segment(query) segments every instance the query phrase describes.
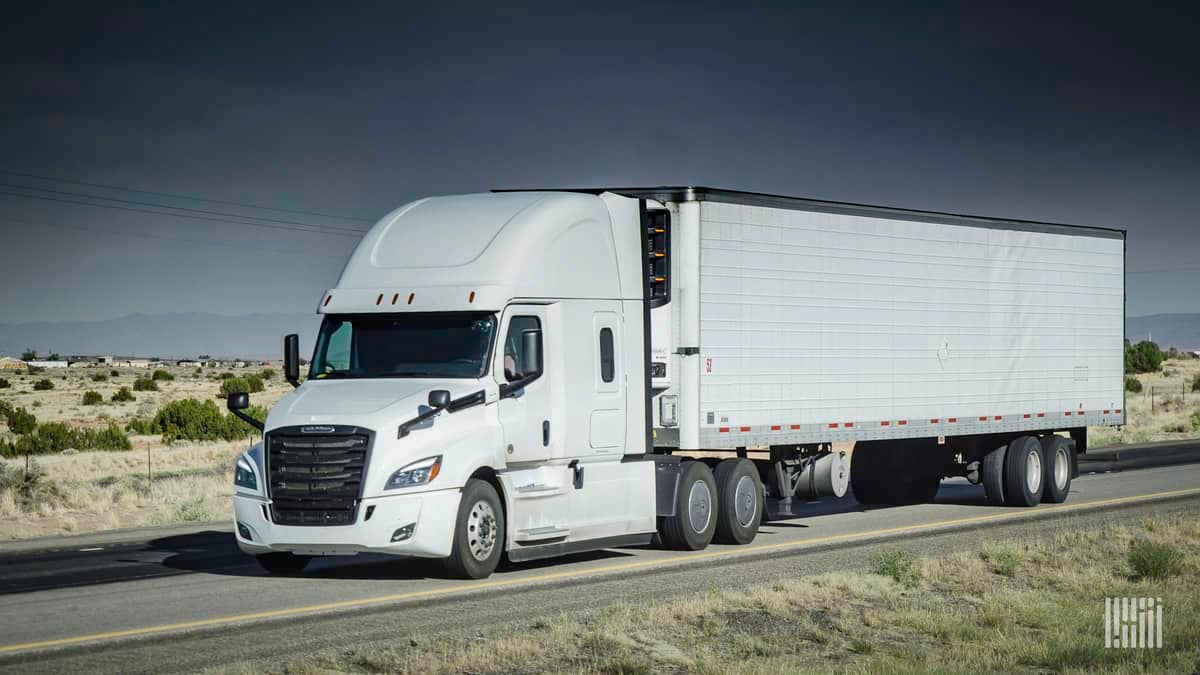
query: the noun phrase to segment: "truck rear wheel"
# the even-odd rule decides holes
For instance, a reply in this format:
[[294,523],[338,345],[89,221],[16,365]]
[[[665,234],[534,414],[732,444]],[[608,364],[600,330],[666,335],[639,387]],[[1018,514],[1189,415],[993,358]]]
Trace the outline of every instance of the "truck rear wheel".
[[717,527],[718,489],[712,473],[704,463],[697,461],[684,461],[681,466],[680,477],[675,499],[675,515],[659,518],[659,529],[660,540],[666,548],[674,550],[700,550],[706,548],[713,538]]
[[1049,503],[1061,503],[1065,502],[1069,494],[1072,479],[1073,467],[1072,449],[1067,439],[1056,435],[1045,436],[1041,441],[1045,471],[1044,478],[1044,488],[1042,500]]
[[498,494],[493,486],[485,481],[473,478],[468,480],[463,490],[458,510],[451,554],[444,562],[447,569],[454,576],[471,579],[485,578],[494,572],[501,558],[505,543],[505,524],[503,511]]
[[994,504],[1001,505],[1005,503],[1004,482],[1004,475],[1005,457],[1008,446],[1004,445],[994,449],[985,455],[980,466],[981,481],[984,486],[987,501]]
[[1035,506],[1040,503],[1044,487],[1045,468],[1041,442],[1032,436],[1023,436],[1017,438],[1010,443],[1005,454],[1004,489],[1007,504],[1011,506]]
[[266,571],[272,574],[285,575],[298,574],[303,571],[311,560],[311,556],[299,555],[288,552],[273,552],[255,556],[258,564]]
[[756,537],[762,516],[763,490],[757,469],[749,459],[726,459],[717,465],[714,476],[717,489],[716,530],[714,540],[722,544],[749,544]]

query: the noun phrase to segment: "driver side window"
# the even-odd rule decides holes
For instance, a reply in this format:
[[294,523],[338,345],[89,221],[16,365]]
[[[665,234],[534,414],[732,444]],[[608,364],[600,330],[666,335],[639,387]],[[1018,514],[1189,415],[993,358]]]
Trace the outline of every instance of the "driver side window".
[[504,355],[503,362],[505,379],[509,382],[519,379],[524,371],[521,350],[523,332],[532,330],[540,332],[541,328],[539,319],[534,316],[513,316],[510,321],[504,344]]

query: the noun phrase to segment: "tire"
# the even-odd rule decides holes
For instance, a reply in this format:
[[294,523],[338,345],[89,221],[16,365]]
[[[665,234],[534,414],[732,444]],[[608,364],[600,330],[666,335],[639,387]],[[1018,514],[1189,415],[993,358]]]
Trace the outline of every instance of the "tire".
[[1012,441],[1006,450],[1004,468],[1004,490],[1006,502],[1009,506],[1031,507],[1040,504],[1044,486],[1044,460],[1041,444],[1038,439],[1030,436],[1021,436]]
[[756,536],[762,517],[763,489],[757,469],[748,458],[726,459],[717,465],[714,476],[717,492],[716,529],[714,539],[717,543],[743,545],[752,542]]
[[1059,436],[1051,435],[1041,439],[1041,445],[1043,453],[1044,479],[1044,486],[1042,501],[1049,503],[1062,503],[1066,501],[1070,491],[1073,471],[1073,450],[1068,440]]
[[717,527],[719,507],[717,486],[712,473],[704,463],[696,461],[682,462],[678,488],[675,499],[675,516],[659,518],[659,534],[664,547],[673,550],[700,550],[706,548],[713,538]]
[[257,555],[256,559],[259,565],[270,574],[281,575],[292,575],[301,573],[311,560],[311,556],[299,555],[287,552],[274,552]]
[[987,501],[993,504],[1000,505],[1005,504],[1004,479],[1004,473],[1005,457],[1008,445],[1004,445],[994,449],[985,455],[980,466],[981,481],[984,486]]
[[490,483],[477,479],[469,479],[463,489],[457,515],[451,555],[443,561],[449,573],[458,578],[473,579],[486,578],[494,572],[504,552],[506,528],[503,509],[498,493]]

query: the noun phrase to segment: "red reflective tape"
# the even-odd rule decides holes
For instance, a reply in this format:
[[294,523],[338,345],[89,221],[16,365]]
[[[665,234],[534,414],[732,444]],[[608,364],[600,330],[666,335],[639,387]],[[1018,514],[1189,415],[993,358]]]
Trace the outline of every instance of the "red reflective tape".
[[898,423],[898,425],[903,426],[907,424],[907,421],[905,420],[899,420]]
[[947,422],[950,423],[955,423],[957,422],[957,418],[951,417],[952,418],[948,418]]
[[1110,414],[1110,410],[1106,409],[1107,410],[1103,410],[1103,414],[1107,415]]
[[1036,414],[1038,418],[1043,418],[1045,417],[1045,413],[1044,412],[1040,412]]
[[836,423],[829,423],[828,426],[830,429],[834,429],[838,428],[838,424]]
[[1066,416],[1070,416],[1073,414],[1069,411],[1067,411],[1063,414]]
[[781,425],[773,425],[769,428],[773,431],[777,431],[781,430]]
[[978,418],[980,422],[986,422],[988,418],[985,416],[981,416]]
[[882,421],[881,420],[880,425],[885,427],[890,425],[890,422],[888,421]]
[[848,422],[843,424],[844,429],[845,428],[851,428],[855,425],[854,424],[853,422]]
[[993,417],[995,421],[1000,421],[1002,418],[1002,416],[998,415]]
[[791,430],[799,430],[802,426],[798,424],[793,424],[789,426]]
[[1023,419],[1030,419],[1031,417],[1031,415],[1027,413],[1025,414],[1023,414]]
[[1122,412],[1121,409],[1115,409],[1115,413],[1120,414]]
[[935,424],[939,423],[939,418],[931,418],[930,421],[931,424]]
[[721,433],[727,433],[731,430],[727,427],[721,427],[717,430]]
[[744,426],[739,428],[740,433],[741,432],[750,432],[752,428],[748,426]]

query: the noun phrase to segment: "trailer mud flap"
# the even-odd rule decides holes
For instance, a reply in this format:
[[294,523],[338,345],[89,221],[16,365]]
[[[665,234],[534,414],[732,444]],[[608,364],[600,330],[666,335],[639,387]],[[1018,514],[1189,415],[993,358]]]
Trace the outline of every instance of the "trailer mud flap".
[[670,517],[676,515],[675,503],[681,471],[680,458],[667,456],[655,456],[656,513],[657,517]]

